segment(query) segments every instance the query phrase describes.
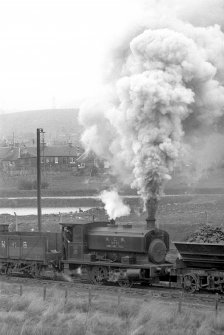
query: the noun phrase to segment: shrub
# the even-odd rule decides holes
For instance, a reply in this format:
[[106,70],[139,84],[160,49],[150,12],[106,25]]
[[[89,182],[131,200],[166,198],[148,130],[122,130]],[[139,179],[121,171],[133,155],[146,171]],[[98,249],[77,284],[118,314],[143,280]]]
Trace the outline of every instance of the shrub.
[[[28,190],[37,189],[37,181],[35,180],[31,180],[21,179],[18,184],[18,188],[21,190]],[[41,182],[41,187],[42,189],[46,189],[49,185],[49,183],[45,181]]]
[[33,188],[33,181],[28,180],[24,179],[21,179],[18,184],[19,191],[20,190],[32,190]]
[[[46,189],[49,185],[49,183],[45,181],[42,181],[41,184],[41,189]],[[37,181],[35,181],[37,180],[33,181],[33,189],[37,189]]]

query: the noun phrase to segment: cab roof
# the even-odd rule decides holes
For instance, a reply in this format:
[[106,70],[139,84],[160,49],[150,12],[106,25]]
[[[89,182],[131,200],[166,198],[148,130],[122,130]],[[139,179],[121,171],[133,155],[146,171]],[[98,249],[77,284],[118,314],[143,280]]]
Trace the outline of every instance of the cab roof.
[[109,221],[98,221],[82,220],[75,220],[71,222],[60,222],[59,224],[62,226],[67,227],[71,227],[79,225],[81,226],[94,225],[105,225],[105,226],[109,224]]

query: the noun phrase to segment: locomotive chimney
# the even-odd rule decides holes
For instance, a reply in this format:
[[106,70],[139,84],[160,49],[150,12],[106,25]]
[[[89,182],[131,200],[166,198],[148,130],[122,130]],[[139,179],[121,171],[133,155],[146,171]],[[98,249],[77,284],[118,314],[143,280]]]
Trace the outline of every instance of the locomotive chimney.
[[111,219],[110,222],[111,225],[115,225],[115,220],[113,219]]
[[156,221],[155,217],[158,205],[158,203],[157,199],[151,198],[147,200],[146,205],[147,216],[146,220],[147,224],[147,229],[154,229],[156,228],[155,221]]

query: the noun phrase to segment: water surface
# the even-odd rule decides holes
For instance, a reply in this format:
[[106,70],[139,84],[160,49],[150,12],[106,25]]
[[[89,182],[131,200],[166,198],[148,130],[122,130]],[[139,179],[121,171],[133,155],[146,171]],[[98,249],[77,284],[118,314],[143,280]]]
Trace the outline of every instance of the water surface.
[[[16,212],[16,215],[20,216],[33,215],[37,215],[37,207],[3,207],[5,208],[0,208],[0,215],[3,214],[7,214],[14,215]],[[72,213],[79,212],[79,209],[85,211],[91,208],[92,207],[42,207],[42,214],[51,214],[68,213]]]

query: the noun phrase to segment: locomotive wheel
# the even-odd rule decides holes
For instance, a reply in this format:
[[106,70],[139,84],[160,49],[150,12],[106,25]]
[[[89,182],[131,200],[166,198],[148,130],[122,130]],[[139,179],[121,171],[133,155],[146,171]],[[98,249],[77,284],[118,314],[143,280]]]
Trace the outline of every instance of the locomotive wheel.
[[13,271],[14,265],[11,263],[7,263],[5,274],[7,275],[11,275]]
[[119,286],[122,287],[127,288],[132,287],[132,283],[133,284],[129,279],[120,279],[118,282]]
[[5,264],[2,265],[0,272],[0,274],[5,275],[7,274],[7,270],[8,266],[6,262]]
[[192,274],[185,274],[183,278],[182,285],[185,291],[189,293],[194,293],[198,288],[198,279],[196,275]]
[[40,276],[40,269],[38,265],[39,264],[33,264],[32,266],[31,264],[30,273],[31,277],[35,278],[39,278]]
[[89,271],[90,273],[90,279],[92,283],[96,285],[100,285],[108,279],[108,269],[106,267],[102,266],[95,266]]

